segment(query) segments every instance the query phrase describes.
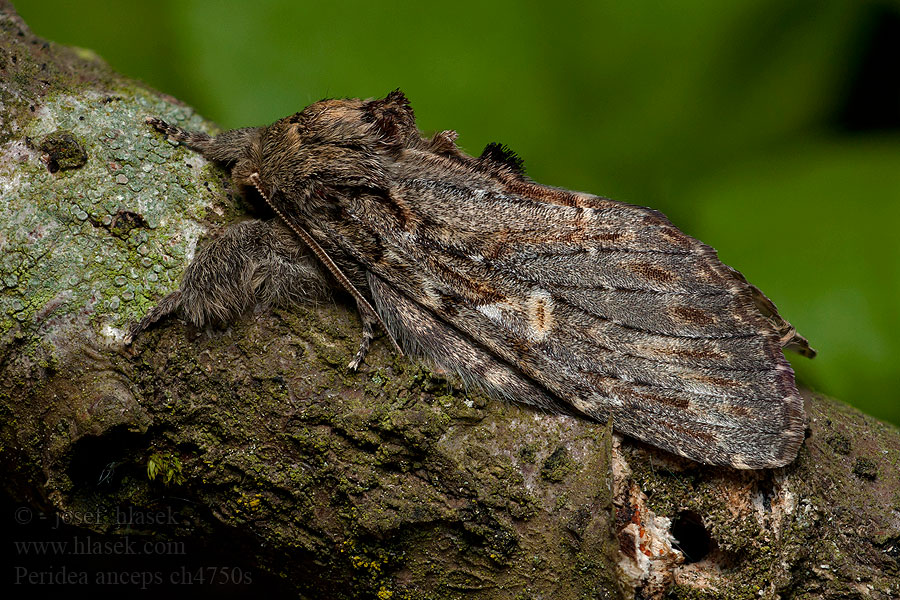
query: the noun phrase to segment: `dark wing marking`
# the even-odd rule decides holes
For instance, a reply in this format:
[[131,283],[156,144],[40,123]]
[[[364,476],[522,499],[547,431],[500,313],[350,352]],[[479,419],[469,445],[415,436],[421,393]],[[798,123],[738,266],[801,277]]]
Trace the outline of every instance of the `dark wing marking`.
[[504,144],[496,142],[490,142],[485,148],[479,158],[481,161],[494,163],[502,167],[508,168],[514,173],[521,174],[525,174],[524,161],[516,153]]

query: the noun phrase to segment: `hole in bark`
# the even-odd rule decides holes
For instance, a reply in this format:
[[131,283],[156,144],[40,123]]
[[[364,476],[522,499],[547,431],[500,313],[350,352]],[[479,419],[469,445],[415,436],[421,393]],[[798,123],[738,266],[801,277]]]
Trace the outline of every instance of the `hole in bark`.
[[774,478],[770,472],[766,472],[760,479],[758,482],[758,489],[762,502],[763,507],[766,512],[772,512],[772,501],[776,495]]
[[69,464],[68,473],[74,485],[93,489],[100,486],[116,486],[124,474],[132,471],[139,476],[145,476],[142,470],[135,466],[135,459],[140,458],[146,442],[143,436],[130,431],[124,427],[117,427],[101,436],[88,436],[75,443]]
[[701,517],[693,511],[686,511],[679,514],[673,523],[671,533],[676,539],[676,545],[684,555],[686,564],[698,562],[706,557],[714,547],[714,542],[703,524]]

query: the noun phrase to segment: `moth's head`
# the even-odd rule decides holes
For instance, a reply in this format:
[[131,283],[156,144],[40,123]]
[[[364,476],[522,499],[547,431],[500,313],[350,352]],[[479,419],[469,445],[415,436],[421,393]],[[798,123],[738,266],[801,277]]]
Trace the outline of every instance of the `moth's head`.
[[333,185],[365,185],[378,169],[378,161],[422,140],[415,126],[415,117],[405,96],[400,91],[393,91],[386,98],[377,100],[333,99],[320,101],[295,114],[260,129],[258,136],[251,140],[244,157],[235,163],[232,171],[236,184],[247,187],[254,172],[266,192],[314,184]]
[[295,131],[305,143],[315,145],[331,145],[347,147],[360,145],[374,151],[405,145],[418,139],[414,114],[406,97],[401,91],[395,90],[382,99],[370,100],[348,99],[326,99],[311,105],[301,112],[281,120],[271,128],[287,129]]

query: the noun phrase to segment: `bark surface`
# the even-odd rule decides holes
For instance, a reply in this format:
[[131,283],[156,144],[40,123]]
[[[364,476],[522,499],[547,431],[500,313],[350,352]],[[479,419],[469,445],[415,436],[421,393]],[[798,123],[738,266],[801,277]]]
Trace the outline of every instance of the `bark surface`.
[[[91,52],[57,46],[34,37],[7,1],[0,0],[0,461],[13,541],[37,535],[21,511],[66,522],[54,535],[190,544],[191,554],[158,552],[144,560],[163,588],[186,566],[229,565],[227,590],[270,589],[311,598],[855,598],[900,598],[900,435],[897,430],[827,398],[805,394],[810,426],[798,459],[784,469],[748,472],[702,466],[617,437],[606,425],[488,400],[391,353],[384,340],[377,341],[359,374],[344,369],[357,347],[361,325],[343,300],[250,314],[227,330],[198,331],[174,320],[145,335],[130,352],[120,345],[125,329],[177,284],[198,243],[247,213],[223,172],[144,127],[144,116],[156,115],[189,128],[211,130],[188,106],[114,73]],[[67,559],[14,555],[12,573],[57,571]],[[98,574],[122,556],[82,556],[77,567],[99,586]]]

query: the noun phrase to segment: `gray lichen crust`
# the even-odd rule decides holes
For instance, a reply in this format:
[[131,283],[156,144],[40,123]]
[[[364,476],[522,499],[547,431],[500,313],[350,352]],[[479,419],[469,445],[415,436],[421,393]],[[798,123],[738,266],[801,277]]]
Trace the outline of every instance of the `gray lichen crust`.
[[[65,93],[44,98],[33,119],[22,126],[18,138],[0,146],[0,218],[6,225],[3,258],[4,289],[0,295],[0,335],[15,327],[30,331],[36,338],[49,331],[54,318],[75,318],[73,325],[81,327],[88,321],[98,336],[114,339],[122,337],[121,328],[140,315],[148,303],[176,286],[185,261],[192,257],[204,220],[218,197],[202,181],[204,162],[132,125],[147,112],[162,110],[183,121],[188,116],[184,108],[157,99],[139,88],[127,93],[123,90],[114,96],[87,90],[77,96]],[[41,149],[30,147],[30,140],[42,140],[61,131],[82,140],[87,159],[81,167],[52,171],[41,159]]]

